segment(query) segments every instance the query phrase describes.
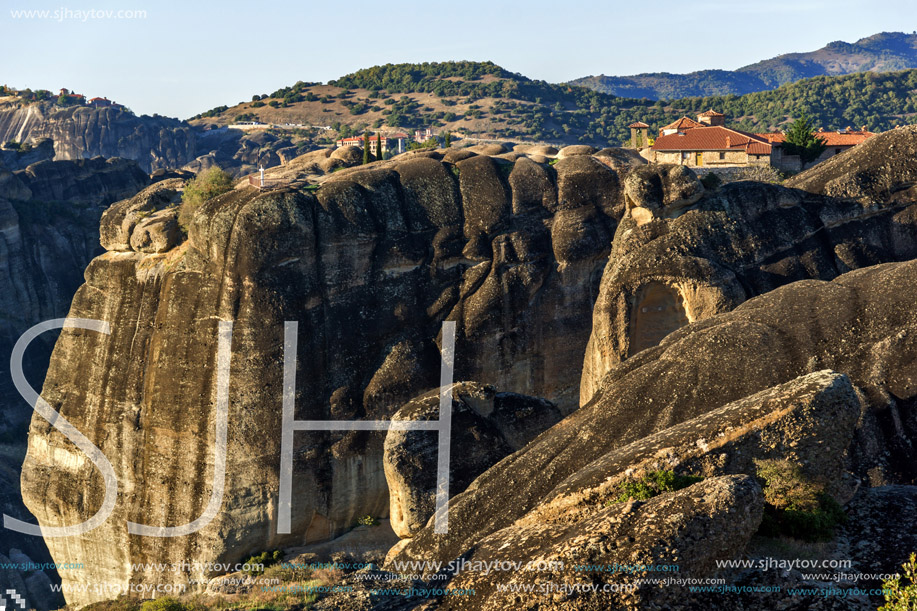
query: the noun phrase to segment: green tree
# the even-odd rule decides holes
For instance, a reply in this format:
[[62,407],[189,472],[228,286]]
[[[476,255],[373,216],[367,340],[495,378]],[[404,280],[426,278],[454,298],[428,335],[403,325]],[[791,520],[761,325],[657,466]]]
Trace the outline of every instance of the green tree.
[[204,202],[232,190],[233,186],[232,177],[216,165],[200,172],[197,176],[185,185],[178,217],[179,225],[187,235],[191,220],[194,214]]
[[886,592],[884,596],[886,604],[879,608],[879,611],[909,611],[917,609],[917,555],[911,553],[909,560],[902,565],[904,572],[904,578],[899,576],[885,581],[882,586]]
[[381,133],[378,133],[376,139],[377,149],[376,147],[377,155],[377,160],[383,160],[383,154],[381,137]]
[[364,165],[370,163],[370,137],[368,132],[364,132],[363,151],[363,160],[362,162]]
[[444,139],[444,148],[448,148],[451,147],[451,134],[448,130],[445,134]]
[[804,164],[813,161],[819,157],[825,149],[825,140],[817,136],[809,119],[805,114],[795,121],[786,133],[786,139],[783,146],[785,151],[791,155],[798,155]]

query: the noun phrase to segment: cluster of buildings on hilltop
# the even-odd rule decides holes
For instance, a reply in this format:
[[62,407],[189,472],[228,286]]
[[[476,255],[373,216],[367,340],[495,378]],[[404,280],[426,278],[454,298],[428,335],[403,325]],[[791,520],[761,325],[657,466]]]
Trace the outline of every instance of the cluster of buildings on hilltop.
[[71,92],[65,88],[60,89],[59,97],[65,98],[69,102],[74,104],[85,105],[83,104],[93,107],[102,107],[123,108],[122,105],[109,100],[103,97],[98,97],[92,98],[87,101],[84,95]]
[[[396,154],[404,152],[410,137],[407,133],[397,132],[399,133],[381,134],[371,134],[369,139],[370,151],[374,156],[377,156],[377,148],[381,142],[382,152]],[[335,144],[339,147],[350,146],[363,147],[364,139],[364,135],[338,139]],[[431,128],[428,128],[415,131],[413,141],[420,143],[426,142],[436,137]]]
[[[784,150],[785,134],[777,132],[752,134],[726,127],[724,115],[712,109],[697,115],[696,121],[686,116],[661,128],[658,135],[651,145],[648,134],[649,124],[638,122],[629,125],[631,132],[631,147],[639,149],[642,156],[651,161],[661,163],[674,163],[699,168],[737,167],[753,165],[769,165],[784,171],[800,171],[803,165],[798,155],[790,155]],[[864,127],[860,130],[845,129],[838,131],[819,130],[818,135],[825,143],[826,147],[822,154],[812,164],[816,164],[857,145],[874,135]]]

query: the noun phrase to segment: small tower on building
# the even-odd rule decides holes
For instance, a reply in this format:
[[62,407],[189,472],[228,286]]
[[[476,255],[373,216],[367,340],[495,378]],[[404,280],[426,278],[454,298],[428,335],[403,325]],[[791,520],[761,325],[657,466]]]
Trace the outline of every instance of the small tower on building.
[[628,127],[631,131],[631,147],[638,150],[649,146],[648,133],[649,125],[642,122],[636,122],[629,125]]
[[697,121],[702,124],[710,126],[725,126],[725,115],[711,109],[697,115]]

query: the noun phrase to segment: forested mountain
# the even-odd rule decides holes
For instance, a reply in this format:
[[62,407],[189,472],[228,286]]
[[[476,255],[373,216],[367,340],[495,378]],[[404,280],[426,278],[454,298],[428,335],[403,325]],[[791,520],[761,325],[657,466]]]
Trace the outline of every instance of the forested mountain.
[[331,127],[320,136],[328,140],[369,130],[406,130],[424,127],[478,138],[591,144],[601,146],[620,144],[628,138],[627,125],[637,120],[649,123],[653,130],[685,114],[713,108],[726,114],[730,125],[751,131],[776,131],[796,117],[807,114],[815,124],[828,129],[864,125],[877,132],[902,124],[917,122],[917,70],[881,73],[869,72],[837,77],[821,76],[746,95],[724,95],[684,98],[667,102],[621,98],[581,87],[546,83],[508,72],[493,63],[450,62],[377,66],[348,75],[326,85],[300,82],[269,94],[256,94],[250,103],[217,108],[195,117],[193,123],[223,125],[239,120],[256,120],[272,123],[291,123]]
[[682,97],[735,94],[739,95],[773,89],[787,83],[817,76],[836,76],[868,71],[881,72],[917,68],[917,33],[884,32],[850,43],[835,41],[816,51],[785,54],[734,70],[704,70],[686,74],[650,73],[627,76],[591,76],[573,80],[571,84],[581,85],[606,93],[627,97],[670,100]]

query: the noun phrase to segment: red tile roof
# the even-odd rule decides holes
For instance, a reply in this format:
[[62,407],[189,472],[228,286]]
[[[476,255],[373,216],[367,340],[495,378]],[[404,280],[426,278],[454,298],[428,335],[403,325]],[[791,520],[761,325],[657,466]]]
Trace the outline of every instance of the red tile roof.
[[768,144],[757,142],[750,142],[745,150],[748,155],[770,155],[772,151],[772,148],[770,144]]
[[[825,141],[826,146],[830,147],[845,146],[854,146],[861,143],[876,134],[871,132],[862,130],[857,131],[851,130],[843,132],[833,132],[825,131],[817,132],[817,136]],[[781,143],[785,141],[785,134],[780,133],[755,134],[764,138],[769,142],[777,144]]]
[[723,114],[718,112],[711,109],[709,109],[709,110],[699,114],[698,116],[701,117],[705,117],[724,116]]
[[676,121],[660,128],[660,133],[664,130],[668,130],[672,129],[677,130],[681,130],[704,126],[705,125],[687,117],[683,117]]
[[651,148],[657,151],[668,151],[743,150],[749,152],[749,147],[760,152],[748,153],[761,155],[770,153],[771,146],[764,138],[720,126],[705,126],[692,128],[680,133],[659,136]]
[[645,123],[641,122],[635,122],[627,126],[629,128],[649,128],[649,125]]

